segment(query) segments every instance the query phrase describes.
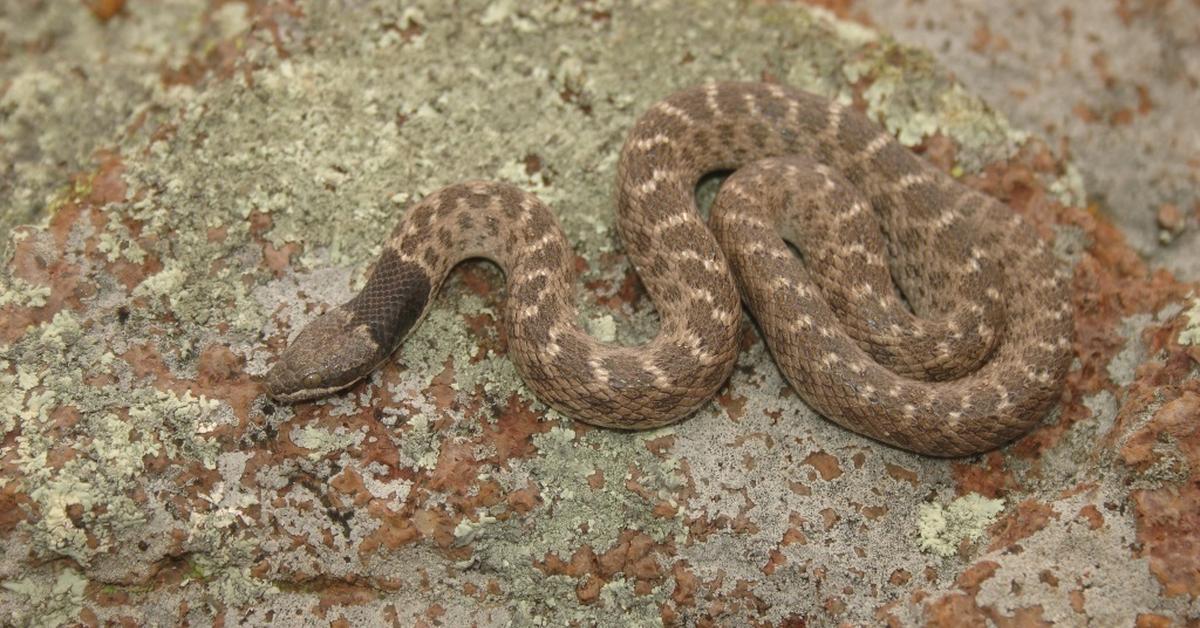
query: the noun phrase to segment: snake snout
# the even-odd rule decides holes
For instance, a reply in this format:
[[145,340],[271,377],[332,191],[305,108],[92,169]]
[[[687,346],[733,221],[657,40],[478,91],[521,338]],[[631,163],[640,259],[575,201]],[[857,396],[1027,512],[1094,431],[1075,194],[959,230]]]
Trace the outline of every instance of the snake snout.
[[269,370],[264,379],[264,384],[267,394],[274,400],[284,402],[293,402],[303,400],[305,391],[320,387],[320,375],[314,372],[298,375],[293,369],[286,358],[286,352],[274,366]]
[[268,394],[278,401],[291,403],[319,398],[347,387],[360,379],[374,367],[379,360],[379,350],[364,327],[353,323],[352,317],[339,307],[316,319],[303,329],[283,352],[265,377],[265,383]]

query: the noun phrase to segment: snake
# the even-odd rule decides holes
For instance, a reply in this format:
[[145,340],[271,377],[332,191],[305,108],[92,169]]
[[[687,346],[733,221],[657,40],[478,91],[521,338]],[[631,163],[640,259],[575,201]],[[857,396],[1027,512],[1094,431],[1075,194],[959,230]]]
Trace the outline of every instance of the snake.
[[[940,457],[967,456],[1000,447],[1036,426],[1060,398],[1070,361],[1073,324],[1068,290],[1070,275],[1030,223],[1006,204],[963,183],[916,155],[852,104],[773,83],[709,82],[673,93],[640,115],[624,141],[616,167],[616,229],[626,255],[659,316],[655,337],[637,347],[598,341],[582,326],[575,296],[574,252],[553,211],[536,196],[510,183],[479,180],[450,184],[407,206],[358,293],[303,326],[264,377],[268,396],[285,404],[316,399],[350,387],[385,362],[421,322],[450,271],[463,260],[485,257],[500,266],[507,284],[502,320],[509,355],[524,383],[539,400],[570,418],[606,428],[643,431],[680,421],[710,401],[730,377],[741,345],[743,301],[788,385],[817,413],[853,432],[914,453]],[[696,205],[697,184],[713,173],[725,174],[706,221]]]

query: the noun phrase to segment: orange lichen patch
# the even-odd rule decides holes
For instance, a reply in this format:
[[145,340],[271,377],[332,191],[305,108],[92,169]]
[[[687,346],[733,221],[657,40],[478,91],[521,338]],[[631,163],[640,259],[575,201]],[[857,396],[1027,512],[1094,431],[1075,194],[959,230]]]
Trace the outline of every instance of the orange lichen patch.
[[1177,624],[1168,617],[1152,613],[1140,613],[1135,620],[1135,628],[1168,628]]
[[1161,9],[1166,3],[1157,1],[1131,0],[1118,0],[1113,7],[1114,12],[1125,26],[1129,26],[1137,19],[1158,19]]
[[668,552],[670,547],[653,543],[651,538],[641,532],[625,531],[620,536],[616,544],[604,554],[596,555],[590,546],[585,545],[575,550],[569,561],[565,561],[555,553],[549,551],[541,561],[534,561],[533,567],[548,575],[564,575],[577,578],[576,593],[582,603],[593,603],[604,584],[620,574],[627,579],[635,581],[634,592],[638,595],[647,595],[665,578],[655,554]]
[[870,520],[876,520],[887,514],[889,510],[886,505],[872,506],[864,506],[859,509],[863,516]]
[[81,417],[79,409],[72,405],[65,404],[54,407],[49,414],[50,421],[45,433],[52,441],[58,441],[71,435],[74,429],[78,424]]
[[1101,116],[1095,109],[1085,103],[1079,102],[1072,107],[1072,113],[1082,122],[1089,124],[1097,122]]
[[[29,518],[28,514],[34,506],[27,493],[28,491],[23,482],[9,481],[0,487],[0,531],[6,535],[16,529],[19,524]],[[6,477],[17,477],[17,470],[14,464],[6,462],[0,466],[0,471]],[[15,451],[15,447],[8,450]]]
[[800,530],[804,525],[805,519],[797,513],[792,512],[788,514],[790,526],[784,533],[780,543],[780,547],[786,547],[792,545],[808,545],[808,537]]
[[917,473],[913,471],[900,466],[889,463],[885,463],[885,468],[888,475],[894,479],[901,481],[907,482],[914,487],[918,486],[919,477]]
[[802,463],[813,467],[820,475],[823,480],[828,481],[835,479],[841,476],[843,472],[836,457],[823,452],[814,452],[805,458]]
[[980,586],[994,575],[999,567],[998,563],[989,560],[985,560],[974,564],[967,568],[957,579],[955,583],[956,587],[974,597],[979,591]]
[[656,550],[653,540],[644,532],[627,530],[621,533],[617,543],[610,549],[597,557],[597,562],[600,575],[610,578],[619,573],[638,580],[640,585],[643,582],[660,580],[662,576],[661,569],[651,550]]
[[652,439],[646,440],[644,444],[649,452],[660,458],[669,456],[676,439],[674,435],[668,434]]
[[125,166],[119,154],[111,151],[100,151],[96,156],[99,166],[95,173],[91,175],[89,190],[86,201],[97,207],[110,203],[117,203],[126,200],[127,188],[123,177]]
[[689,561],[683,560],[672,564],[671,573],[675,585],[671,595],[672,601],[679,605],[690,606],[694,605],[696,592],[701,584],[699,579],[690,569]]
[[[892,601],[877,607],[874,614],[877,625],[884,626],[888,628],[901,628],[903,625],[898,617],[893,613],[902,607],[900,601]],[[801,620],[797,620],[800,622],[794,625],[803,628],[807,624]]]
[[329,483],[336,493],[346,496],[354,506],[359,507],[366,505],[373,497],[366,488],[361,475],[352,469],[347,468],[332,478]]
[[437,407],[441,409],[449,409],[454,407],[456,392],[454,388],[455,377],[454,356],[448,356],[443,363],[443,370],[437,374],[423,392],[425,396],[431,398]]
[[825,508],[820,511],[823,521],[823,528],[826,532],[839,522],[841,518],[833,508]]
[[464,495],[473,489],[481,464],[474,458],[475,443],[468,441],[459,441],[448,439],[441,443],[436,464],[428,475],[428,487],[438,493]]
[[452,281],[457,281],[472,294],[494,302],[503,294],[501,276],[497,269],[490,264],[480,261],[473,261],[459,265],[452,277]]
[[975,601],[974,596],[958,593],[942,597],[924,607],[925,622],[927,626],[963,628],[984,628],[988,625],[987,618]]
[[1058,577],[1048,569],[1045,569],[1040,572],[1038,576],[1038,580],[1052,588],[1057,588],[1060,581]]
[[970,41],[969,46],[973,51],[980,54],[1002,52],[1011,49],[1011,44],[1007,38],[1002,35],[993,33],[987,25],[983,24],[976,28]]
[[215,243],[224,241],[228,234],[228,226],[223,226],[212,227],[208,228],[205,233],[206,241],[210,243]]
[[[152,253],[147,253],[144,260],[139,263],[131,262],[121,257],[111,261],[105,261],[105,269],[114,277],[128,290],[133,289],[148,277],[161,271],[163,266],[158,256]],[[138,243],[145,249],[149,249],[157,238],[151,237],[139,238]]]
[[493,462],[505,467],[510,460],[531,457],[535,452],[532,439],[533,435],[549,431],[553,425],[550,421],[539,421],[539,415],[532,411],[527,403],[514,394],[510,397],[494,423],[482,422],[483,440],[494,447],[498,453]]
[[223,345],[214,345],[207,346],[200,354],[197,365],[197,386],[193,386],[193,393],[223,400],[230,404],[237,416],[244,417],[249,415],[252,404],[262,391],[258,383],[245,373],[244,359]]
[[589,487],[594,490],[598,490],[603,488],[605,484],[605,477],[602,470],[598,469],[586,477]]
[[358,425],[365,428],[366,434],[359,446],[361,453],[361,460],[364,465],[378,463],[391,472],[389,477],[406,476],[408,472],[401,468],[399,451],[391,437],[391,429],[378,419],[383,416],[381,409],[374,409],[371,417],[359,422]]
[[526,513],[532,510],[541,502],[540,491],[531,481],[526,488],[509,492],[505,499],[510,510],[517,513]]
[[[27,307],[11,304],[0,308],[0,340],[6,343],[14,342],[23,335],[28,327],[38,325],[52,320],[55,314],[63,310],[81,311],[83,300],[95,293],[94,284],[83,277],[83,271],[78,266],[68,263],[61,255],[50,251],[62,251],[61,243],[49,243],[45,234],[28,228],[18,228],[13,231],[28,234],[21,240],[14,238],[13,254],[9,265],[11,275],[36,287],[50,287],[50,293],[45,296],[45,304],[35,307]],[[70,226],[60,226],[59,236],[65,241]],[[63,208],[60,213],[70,213],[77,217],[79,210],[74,206],[70,209]],[[56,221],[52,217],[52,226]]]
[[[211,33],[192,44],[192,52],[181,65],[174,67],[164,67],[159,74],[164,86],[185,85],[195,86],[212,77],[222,80],[231,79],[239,70],[248,85],[253,85],[253,71],[259,64],[245,60],[245,52],[248,48],[244,43],[245,34],[241,33],[224,39],[214,39]],[[248,17],[253,21],[254,29],[265,28],[271,33],[277,52],[282,59],[289,55],[282,45],[278,21],[284,15],[298,17],[302,13],[289,2],[271,2],[267,3],[247,3]],[[218,2],[211,5],[210,11],[215,10],[224,3]]]
[[84,4],[98,20],[105,22],[117,15],[121,11],[125,4],[125,0],[85,0]]
[[767,562],[761,568],[762,574],[769,576],[775,573],[779,566],[786,564],[787,560],[786,556],[776,548],[769,551]]
[[444,512],[432,509],[418,509],[412,517],[413,524],[423,537],[433,540],[440,548],[447,548],[453,545],[455,539],[454,532],[457,522]]
[[988,615],[999,628],[1037,627],[1050,626],[1055,625],[1043,617],[1044,610],[1040,604],[1027,607],[1017,608],[1011,616],[1004,615],[996,611],[989,609]]
[[1137,518],[1137,531],[1141,547],[1137,555],[1148,557],[1151,571],[1162,585],[1165,595],[1200,595],[1200,508],[1200,486],[1194,470],[1200,467],[1200,433],[1195,420],[1200,412],[1200,384],[1190,375],[1200,359],[1191,350],[1174,344],[1182,322],[1174,319],[1158,329],[1148,330],[1149,342],[1163,358],[1143,364],[1136,372],[1136,381],[1124,391],[1124,399],[1109,441],[1119,445],[1119,459],[1138,473],[1154,469],[1170,474],[1178,474],[1176,479],[1164,481],[1160,488],[1133,491],[1131,495]]
[[1093,504],[1088,504],[1080,509],[1077,517],[1086,521],[1089,529],[1094,530],[1098,529],[1104,525],[1104,518],[1097,508]]
[[167,384],[171,382],[169,369],[158,350],[154,345],[148,342],[137,344],[130,344],[125,352],[118,356],[128,364],[137,379],[152,378],[152,384],[161,388],[171,388]]
[[680,511],[678,506],[666,501],[659,501],[653,508],[651,512],[652,516],[662,519],[672,519]]
[[542,561],[534,561],[533,567],[548,575],[564,575],[579,578],[589,574],[599,573],[599,563],[593,549],[589,545],[584,545],[575,550],[569,561],[565,561],[553,552],[547,552]]
[[640,480],[645,474],[635,466],[631,464],[628,468],[628,477],[624,483],[624,487],[631,492],[636,494],[647,502],[652,503],[657,500],[657,490],[648,488],[642,484]]
[[366,557],[381,547],[393,550],[417,540],[421,537],[421,533],[414,523],[413,518],[405,514],[391,510],[387,502],[379,499],[372,499],[367,506],[367,513],[381,524],[377,529],[365,537],[359,545],[358,550],[360,557]]
[[580,603],[585,605],[594,603],[598,598],[604,584],[604,582],[601,578],[588,574],[582,578],[576,588],[576,596]]
[[1140,555],[1149,557],[1150,569],[1162,585],[1164,594],[1168,596],[1189,595],[1194,597],[1200,594],[1200,507],[1200,482],[1194,477],[1183,486],[1134,492],[1132,496],[1137,509],[1138,521],[1138,539],[1143,545]]
[[1005,495],[1015,486],[1016,482],[1003,454],[996,450],[985,455],[983,463],[952,463],[951,467],[956,484],[956,494],[961,495],[976,493],[992,499]]
[[719,395],[715,398],[715,402],[726,411],[730,419],[736,422],[744,416],[745,405],[748,400],[746,396],[742,395],[735,395],[733,391],[733,386],[729,385],[724,387]]
[[95,581],[89,581],[85,589],[85,593],[88,599],[101,607],[110,607],[121,606],[129,603],[130,599],[129,591],[121,588],[112,587],[108,585]]
[[1045,527],[1051,519],[1058,519],[1059,515],[1051,506],[1039,502],[1033,499],[1028,499],[1019,503],[1016,508],[1012,510],[991,527],[993,541],[989,547],[989,552],[1009,546],[1020,540],[1028,537]]
[[1200,393],[1185,391],[1181,396],[1163,405],[1145,425],[1127,437],[1120,449],[1120,455],[1126,464],[1141,470],[1160,461],[1165,452],[1172,451],[1193,462],[1200,462],[1200,438],[1196,435],[1200,427]]
[[329,579],[324,579],[320,586],[316,588],[320,595],[317,613],[323,617],[330,608],[342,606],[353,606],[367,604],[378,599],[378,592],[370,587]]

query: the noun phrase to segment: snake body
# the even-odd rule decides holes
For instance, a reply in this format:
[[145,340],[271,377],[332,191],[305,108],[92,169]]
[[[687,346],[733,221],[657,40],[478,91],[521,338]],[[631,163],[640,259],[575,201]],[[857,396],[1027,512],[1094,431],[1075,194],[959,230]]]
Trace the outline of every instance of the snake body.
[[[712,398],[730,375],[738,349],[742,299],[746,301],[781,371],[804,400],[826,417],[853,431],[908,450],[935,456],[966,455],[998,447],[1035,426],[1059,396],[1070,359],[1071,314],[1065,273],[1034,230],[1007,206],[956,181],[909,152],[881,127],[837,101],[769,83],[711,83],[679,91],[650,108],[634,125],[621,151],[617,180],[617,228],[627,253],[661,318],[658,336],[640,347],[599,343],[580,327],[574,298],[574,254],[554,215],[538,198],[506,183],[471,181],[443,187],[408,208],[361,290],[353,299],[314,320],[298,334],[265,379],[270,396],[287,403],[314,398],[348,387],[385,361],[422,318],[449,271],[463,259],[486,256],[501,266],[508,282],[505,315],[509,354],[524,381],[543,402],[571,417],[596,425],[628,429],[652,428],[682,419]],[[705,174],[734,170],[722,185],[706,226],[695,206],[695,185]]]

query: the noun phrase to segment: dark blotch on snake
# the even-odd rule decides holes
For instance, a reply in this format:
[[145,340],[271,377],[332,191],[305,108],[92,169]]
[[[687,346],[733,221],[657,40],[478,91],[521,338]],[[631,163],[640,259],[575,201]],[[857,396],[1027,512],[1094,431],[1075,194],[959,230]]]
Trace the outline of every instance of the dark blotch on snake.
[[352,315],[353,325],[366,325],[376,345],[389,351],[404,337],[420,316],[430,296],[431,286],[423,268],[413,263],[403,261],[393,249],[386,247],[362,291],[345,306]]

